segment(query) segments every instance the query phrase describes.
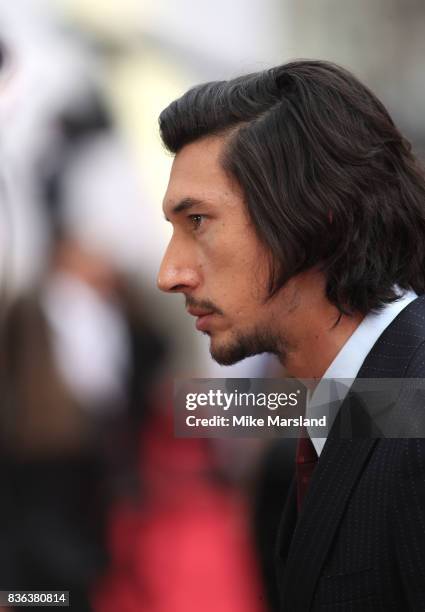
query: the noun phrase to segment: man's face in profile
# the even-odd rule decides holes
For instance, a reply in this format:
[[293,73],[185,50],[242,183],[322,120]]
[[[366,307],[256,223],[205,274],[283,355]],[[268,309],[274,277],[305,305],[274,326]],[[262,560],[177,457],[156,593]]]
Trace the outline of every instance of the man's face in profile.
[[[225,142],[223,137],[209,136],[184,147],[175,157],[164,202],[164,214],[173,226],[173,234],[162,263],[158,279],[158,288],[168,292],[180,292],[185,295],[187,311],[197,317],[196,328],[209,335],[211,340],[210,350],[214,359],[225,366],[251,355],[264,352],[282,353],[282,337],[278,335],[279,317],[285,314],[281,298],[267,300],[269,273],[267,250],[258,238],[248,214],[240,187],[226,173],[220,164],[220,158]],[[294,308],[294,300],[289,296],[287,311]]]

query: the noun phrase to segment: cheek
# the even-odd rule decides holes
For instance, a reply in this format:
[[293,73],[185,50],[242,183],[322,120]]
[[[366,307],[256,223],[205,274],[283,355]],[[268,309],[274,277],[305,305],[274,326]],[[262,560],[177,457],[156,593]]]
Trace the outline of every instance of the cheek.
[[227,237],[225,232],[218,229],[206,232],[199,241],[199,260],[202,267],[208,275],[211,282],[219,281],[234,274],[236,269],[241,266],[238,257],[238,250],[231,238]]
[[225,223],[220,223],[211,230],[205,233],[200,242],[200,247],[204,258],[205,264],[208,262],[213,266],[221,270],[236,270],[240,271],[248,268],[254,272],[253,266],[262,263],[264,250],[262,246],[259,242],[251,227],[248,223],[241,223],[232,228],[228,228]]
[[257,305],[263,303],[268,293],[269,277],[269,268],[268,259],[263,249],[259,248],[255,243],[250,250],[241,252],[240,257],[239,277],[238,280],[240,283],[244,283],[245,287],[246,296]]
[[199,253],[199,265],[203,275],[207,290],[211,292],[211,299],[215,299],[225,306],[225,302],[240,311],[255,308],[262,303],[267,293],[268,281],[268,262],[264,248],[258,240],[249,224],[242,223],[237,227],[238,231],[226,231],[226,224],[218,224],[214,230],[206,232],[199,241],[198,245]]

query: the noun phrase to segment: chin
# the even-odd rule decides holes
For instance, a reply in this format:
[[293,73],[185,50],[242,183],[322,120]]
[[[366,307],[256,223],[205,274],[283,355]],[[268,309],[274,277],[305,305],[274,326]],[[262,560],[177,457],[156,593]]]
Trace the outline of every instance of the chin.
[[236,349],[232,349],[224,348],[220,347],[219,349],[215,349],[211,348],[210,351],[211,357],[219,364],[224,366],[228,366],[233,365],[246,358],[248,355]]
[[257,332],[250,334],[239,334],[231,341],[220,343],[211,336],[210,353],[213,359],[218,363],[225,366],[233,365],[248,357],[267,352],[276,353],[276,348],[273,342],[270,342],[270,338],[263,334]]

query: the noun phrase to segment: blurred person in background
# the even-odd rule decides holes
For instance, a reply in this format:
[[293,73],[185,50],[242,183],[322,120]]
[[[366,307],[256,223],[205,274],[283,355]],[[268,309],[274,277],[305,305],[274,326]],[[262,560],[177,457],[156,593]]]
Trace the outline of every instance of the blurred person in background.
[[23,0],[19,3],[0,3],[0,36],[4,57],[0,79],[0,149],[8,202],[7,237],[0,245],[2,259],[8,261],[4,273],[10,297],[26,291],[38,282],[43,273],[49,256],[50,218],[47,210],[44,189],[44,177],[62,156],[64,140],[60,117],[79,109],[82,114],[100,88],[101,62],[88,46],[62,27],[57,15],[42,1],[34,0]]
[[[2,375],[0,389],[2,399],[0,472],[3,494],[0,525],[1,538],[0,579],[3,588],[28,589],[65,589],[71,591],[72,609],[90,610],[90,589],[107,564],[107,517],[112,499],[138,495],[137,457],[140,433],[149,406],[149,396],[163,352],[163,343],[150,325],[139,292],[132,290],[125,276],[100,242],[108,240],[108,231],[102,235],[100,218],[106,214],[99,188],[125,196],[128,176],[119,181],[124,151],[99,122],[79,115],[62,119],[74,142],[47,182],[46,196],[53,221],[53,241],[50,265],[39,287],[13,301],[4,324],[1,349]],[[89,235],[95,225],[97,242]],[[83,168],[85,176],[82,182],[79,173]]]
[[161,338],[152,328],[139,288],[133,288],[126,272],[127,250],[134,243],[126,230],[131,224],[131,216],[126,214],[140,194],[128,151],[115,132],[100,89],[91,71],[92,57],[59,32],[47,12],[27,15],[18,8],[2,7],[6,57],[2,96],[0,100],[1,142],[7,178],[8,213],[8,252],[2,242],[2,260],[11,265],[4,270],[10,301],[2,328],[0,348],[2,410],[0,414],[0,480],[3,492],[0,514],[0,585],[2,589],[71,589],[71,608],[82,612],[91,609],[90,589],[107,565],[107,517],[112,499],[140,496],[140,479],[136,469],[140,432],[150,404],[149,397],[164,350]]

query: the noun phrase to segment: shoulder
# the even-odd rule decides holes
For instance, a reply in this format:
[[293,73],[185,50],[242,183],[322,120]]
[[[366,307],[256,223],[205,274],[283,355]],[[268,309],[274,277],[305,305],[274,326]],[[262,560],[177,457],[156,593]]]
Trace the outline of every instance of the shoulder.
[[425,376],[425,338],[417,346],[412,354],[408,363],[405,371],[404,376],[410,378],[420,378]]
[[[371,463],[375,472],[387,475],[391,484],[392,495],[394,500],[401,497],[408,497],[418,491],[419,485],[425,497],[425,438],[402,438],[398,439],[378,439]],[[425,498],[424,500],[424,513],[425,511]]]

